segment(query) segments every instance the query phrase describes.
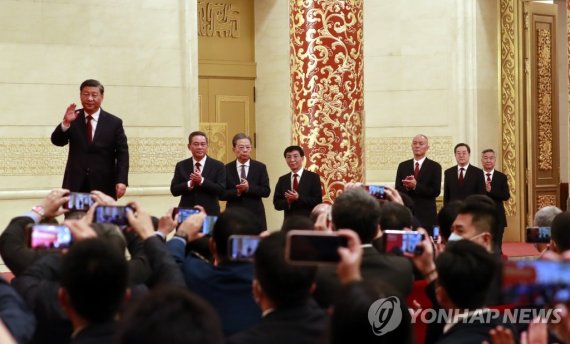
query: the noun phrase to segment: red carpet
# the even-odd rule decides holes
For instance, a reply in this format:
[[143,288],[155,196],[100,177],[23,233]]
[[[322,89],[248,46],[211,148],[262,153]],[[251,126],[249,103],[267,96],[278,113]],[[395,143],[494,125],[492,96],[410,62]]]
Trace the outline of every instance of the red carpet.
[[524,259],[537,258],[540,253],[533,244],[526,243],[522,242],[503,242],[502,249],[504,255],[505,255],[510,259]]

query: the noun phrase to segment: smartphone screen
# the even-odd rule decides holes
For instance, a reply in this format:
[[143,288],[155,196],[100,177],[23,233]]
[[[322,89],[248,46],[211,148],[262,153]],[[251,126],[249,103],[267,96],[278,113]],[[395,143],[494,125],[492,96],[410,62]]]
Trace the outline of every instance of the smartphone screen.
[[392,230],[385,230],[383,235],[384,239],[384,245],[386,253],[398,254],[408,253],[417,254],[421,253],[421,249],[416,246],[424,239],[423,234],[416,231]]
[[305,265],[334,264],[340,262],[340,257],[338,253],[338,247],[347,247],[347,239],[333,232],[318,232],[311,230],[292,230],[287,233],[286,250],[286,259],[291,263]]
[[371,196],[375,197],[377,199],[385,199],[385,187],[382,185],[366,185],[365,188]]
[[72,236],[68,227],[61,225],[33,225],[29,230],[28,244],[31,249],[51,249],[55,250],[60,249],[69,248],[72,242]]
[[204,218],[204,221],[202,226],[201,233],[207,235],[211,235],[214,226],[218,218],[217,216],[209,216],[209,215]]
[[91,194],[87,193],[81,193],[71,192],[69,195],[69,201],[63,204],[64,209],[67,209],[77,211],[88,211],[91,206],[94,202],[91,196]]
[[551,227],[527,227],[526,230],[526,242],[529,243],[549,243],[551,239]]
[[434,226],[432,230],[432,236],[433,242],[437,243],[439,239],[440,234],[440,230],[439,226]]
[[126,216],[126,212],[131,208],[127,206],[98,206],[95,210],[93,222],[98,223],[110,223],[118,225],[120,227],[128,227],[128,220]]
[[189,217],[190,215],[199,213],[200,211],[199,209],[193,208],[178,208],[178,207],[173,209],[173,215],[171,216],[175,217],[177,213],[178,215],[178,224],[182,223],[185,219]]
[[505,303],[522,304],[536,304],[540,305],[558,303],[565,303],[570,301],[570,262],[565,262],[538,260],[532,261],[509,261],[504,264],[503,273],[503,285],[502,290]]
[[228,238],[228,255],[231,261],[252,261],[254,256],[255,251],[260,241],[261,240],[259,236],[245,235],[233,235]]

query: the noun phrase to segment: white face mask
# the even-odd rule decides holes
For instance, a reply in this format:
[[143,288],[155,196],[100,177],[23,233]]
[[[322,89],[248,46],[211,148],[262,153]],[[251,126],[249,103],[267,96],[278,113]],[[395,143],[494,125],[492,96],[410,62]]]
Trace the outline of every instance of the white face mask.
[[465,239],[461,236],[460,236],[454,232],[452,232],[448,238],[447,241],[450,242],[455,241],[459,241]]

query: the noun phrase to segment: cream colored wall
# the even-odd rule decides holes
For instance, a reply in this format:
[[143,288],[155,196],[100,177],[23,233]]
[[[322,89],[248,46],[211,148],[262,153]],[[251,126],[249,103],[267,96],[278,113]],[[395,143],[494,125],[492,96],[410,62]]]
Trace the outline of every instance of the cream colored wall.
[[121,204],[137,197],[153,214],[162,214],[167,206],[178,202],[169,194],[169,186],[176,161],[188,156],[184,146],[188,132],[198,127],[197,84],[197,28],[195,0],[110,0],[90,2],[78,1],[67,2],[55,1],[6,1],[0,2],[0,130],[0,149],[2,153],[0,172],[0,223],[8,223],[10,218],[27,210],[38,202],[50,189],[61,185],[67,149],[52,146],[48,137],[61,119],[65,109],[72,102],[79,103],[79,85],[84,79],[93,78],[100,80],[107,87],[102,108],[122,118],[129,141],[131,157],[130,187]]

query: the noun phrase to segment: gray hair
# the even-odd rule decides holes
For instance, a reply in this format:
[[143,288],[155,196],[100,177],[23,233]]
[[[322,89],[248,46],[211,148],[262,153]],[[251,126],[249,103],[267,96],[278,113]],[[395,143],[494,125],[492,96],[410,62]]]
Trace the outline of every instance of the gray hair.
[[535,215],[534,220],[534,226],[541,227],[550,227],[554,219],[558,214],[562,213],[562,210],[555,206],[547,206],[538,210]]

